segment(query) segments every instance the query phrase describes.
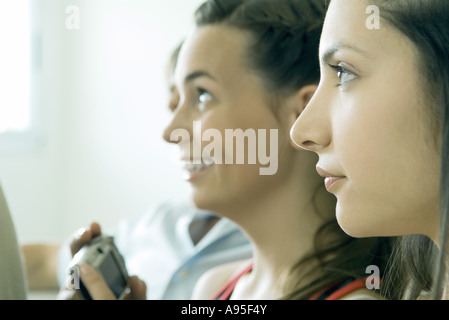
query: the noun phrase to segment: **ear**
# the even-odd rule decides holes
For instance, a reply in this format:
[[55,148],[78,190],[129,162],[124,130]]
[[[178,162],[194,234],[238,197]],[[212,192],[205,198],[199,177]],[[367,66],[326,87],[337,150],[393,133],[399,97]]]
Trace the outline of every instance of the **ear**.
[[[289,131],[293,127],[294,123],[306,107],[309,102],[312,98],[318,86],[314,84],[310,85],[307,85],[301,88],[290,97],[289,97],[288,101],[289,109],[288,107],[289,112],[288,119],[288,125]],[[298,148],[296,144],[291,140],[291,145],[296,149]]]
[[311,85],[307,85],[301,88],[289,98],[290,112],[289,119],[289,124],[291,128],[299,116],[306,107],[309,102],[312,98],[317,88],[317,85],[313,84]]

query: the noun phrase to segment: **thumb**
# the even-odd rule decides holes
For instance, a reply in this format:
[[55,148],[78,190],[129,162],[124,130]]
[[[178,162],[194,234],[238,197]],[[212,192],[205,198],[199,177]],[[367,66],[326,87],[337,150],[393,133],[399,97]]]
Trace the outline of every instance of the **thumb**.
[[87,264],[81,264],[80,267],[80,277],[89,293],[94,300],[116,300],[116,298],[99,273],[93,268]]
[[124,298],[127,300],[146,300],[146,294],[147,288],[145,282],[137,277],[138,276],[130,276],[129,279],[130,286],[130,290],[129,294]]

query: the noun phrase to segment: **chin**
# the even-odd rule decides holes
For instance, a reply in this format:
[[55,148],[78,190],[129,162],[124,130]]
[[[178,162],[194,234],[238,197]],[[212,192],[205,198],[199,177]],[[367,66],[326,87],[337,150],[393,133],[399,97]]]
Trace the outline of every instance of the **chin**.
[[336,215],[337,221],[342,230],[347,234],[352,237],[357,238],[369,237],[373,236],[373,231],[369,224],[363,218],[361,222],[360,219],[361,217],[360,212],[358,212],[347,210],[342,210],[337,204]]
[[217,199],[210,193],[212,192],[205,192],[209,190],[206,190],[194,189],[192,192],[191,197],[194,205],[199,209],[217,213],[217,209],[220,207],[219,204],[219,199]]

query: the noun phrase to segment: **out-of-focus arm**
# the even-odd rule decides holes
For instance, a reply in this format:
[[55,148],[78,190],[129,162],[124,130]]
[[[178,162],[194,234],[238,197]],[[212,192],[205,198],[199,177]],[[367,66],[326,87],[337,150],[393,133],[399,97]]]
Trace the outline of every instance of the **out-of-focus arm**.
[[40,243],[28,243],[20,245],[23,254],[29,290],[40,290],[59,289],[57,278],[57,261],[60,244]]

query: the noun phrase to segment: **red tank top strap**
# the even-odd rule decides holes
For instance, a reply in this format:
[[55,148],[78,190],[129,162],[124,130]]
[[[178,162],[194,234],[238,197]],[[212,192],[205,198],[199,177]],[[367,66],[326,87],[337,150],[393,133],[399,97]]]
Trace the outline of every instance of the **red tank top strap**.
[[338,283],[328,288],[319,291],[310,297],[308,300],[337,300],[346,295],[354,291],[359,289],[366,288],[365,278],[359,278],[352,281],[348,280]]
[[366,288],[366,285],[364,279],[359,278],[351,282],[335,291],[326,298],[325,300],[337,300],[346,295],[354,291],[359,289]]
[[248,273],[252,270],[253,266],[252,262],[242,270],[240,271],[222,286],[218,291],[212,298],[212,300],[228,300],[234,289],[236,284],[242,276]]
[[326,289],[323,289],[317,292],[311,296],[308,300],[316,300],[324,294],[322,293],[325,293],[328,289],[329,288],[324,288]]

